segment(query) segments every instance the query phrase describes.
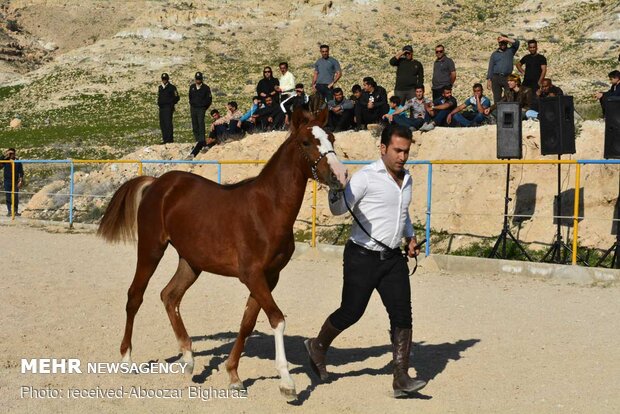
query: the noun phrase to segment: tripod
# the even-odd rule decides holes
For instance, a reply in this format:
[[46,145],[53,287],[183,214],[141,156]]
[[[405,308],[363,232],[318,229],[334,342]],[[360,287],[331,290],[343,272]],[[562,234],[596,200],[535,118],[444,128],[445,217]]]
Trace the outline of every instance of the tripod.
[[[508,222],[508,203],[512,200],[509,196],[510,164],[508,162],[506,170],[506,178],[504,212],[504,216],[503,227],[501,232],[493,247],[493,248],[488,257],[493,258],[507,259],[507,238],[509,237],[521,252],[527,259],[528,261],[532,261],[531,258],[510,230]],[[501,254],[499,248],[501,245]]]
[[[546,253],[541,260],[541,262],[545,262],[562,264],[566,264],[569,253],[572,254],[572,250],[563,240],[561,232],[561,219],[562,215],[561,200],[561,163],[557,163],[557,181],[556,210],[555,215],[557,220],[556,225],[556,232],[555,239],[550,248]],[[578,260],[587,266],[588,264],[581,257],[577,256]],[[558,160],[561,160],[561,155],[558,153]]]
[[[607,257],[613,252],[610,268],[620,268],[620,221],[615,221],[616,229],[616,240],[612,246],[608,249],[595,265],[596,267],[600,267]],[[616,220],[620,219],[620,207],[617,214]],[[620,174],[619,176],[619,199],[620,197]]]

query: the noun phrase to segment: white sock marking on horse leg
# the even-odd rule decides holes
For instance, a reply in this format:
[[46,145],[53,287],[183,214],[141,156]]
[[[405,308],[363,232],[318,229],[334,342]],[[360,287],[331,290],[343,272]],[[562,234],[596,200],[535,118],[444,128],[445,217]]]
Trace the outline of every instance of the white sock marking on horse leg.
[[287,389],[295,389],[295,385],[288,369],[288,363],[285,352],[283,336],[285,327],[285,322],[281,321],[274,330],[275,342],[275,366],[281,379],[280,386]]
[[126,363],[130,363],[132,362],[131,357],[131,348],[128,348],[126,352],[122,357],[122,361],[120,362]]

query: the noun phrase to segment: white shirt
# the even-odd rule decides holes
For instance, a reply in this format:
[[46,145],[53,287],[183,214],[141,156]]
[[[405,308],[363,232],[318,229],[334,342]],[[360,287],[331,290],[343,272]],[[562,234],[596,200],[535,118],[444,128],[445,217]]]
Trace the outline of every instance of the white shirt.
[[[364,167],[354,175],[346,186],[344,192],[348,204],[364,228],[376,239],[392,248],[400,247],[403,237],[413,237],[413,228],[409,214],[409,207],[412,197],[412,178],[406,169],[401,188],[387,170],[381,158],[377,161]],[[354,220],[352,227],[351,240],[357,244],[371,250],[385,250],[370,238],[359,226]],[[332,214],[340,215],[348,212],[343,196],[343,192],[336,193],[330,192],[329,199],[329,204]]]
[[286,73],[279,78],[279,85],[283,93],[284,92],[290,92],[294,90],[295,88],[295,79],[293,74],[289,71],[286,72]]

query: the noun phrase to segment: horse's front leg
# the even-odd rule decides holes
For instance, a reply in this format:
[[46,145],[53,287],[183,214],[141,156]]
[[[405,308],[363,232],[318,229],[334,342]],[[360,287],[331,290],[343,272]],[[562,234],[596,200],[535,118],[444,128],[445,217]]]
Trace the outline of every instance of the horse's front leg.
[[244,388],[243,384],[239,377],[237,372],[240,356],[244,349],[246,339],[252,332],[255,326],[258,314],[261,308],[256,300],[251,295],[248,299],[238,335],[230,354],[226,362],[226,368],[230,378],[230,383],[229,388],[237,390],[243,390]]

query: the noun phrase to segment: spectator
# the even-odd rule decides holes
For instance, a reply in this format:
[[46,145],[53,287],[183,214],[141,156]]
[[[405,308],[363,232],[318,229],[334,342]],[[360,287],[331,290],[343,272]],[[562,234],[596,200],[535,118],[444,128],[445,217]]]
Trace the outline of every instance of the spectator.
[[454,61],[445,55],[445,47],[440,44],[435,47],[436,59],[433,66],[432,87],[432,92],[433,100],[439,99],[442,96],[444,88],[448,86],[451,88],[454,84],[456,79],[456,71]]
[[362,88],[359,84],[355,84],[351,89],[351,94],[349,99],[354,102],[354,104],[358,102],[361,97],[363,92]]
[[267,96],[263,107],[257,110],[251,117],[252,122],[262,131],[269,131],[283,128],[285,119],[285,115],[278,104],[276,104],[271,96]]
[[[223,140],[226,136],[238,134],[241,130],[239,121],[243,114],[238,109],[238,104],[234,100],[227,103],[227,114],[223,117],[217,112],[218,118],[214,117],[214,121],[211,126],[211,132],[209,135],[210,138],[215,140],[215,143]],[[213,117],[213,112],[218,110],[213,110],[211,114]],[[209,144],[209,140],[207,140],[207,144]]]
[[552,84],[552,80],[549,78],[543,78],[540,89],[537,90],[535,96],[533,98],[531,109],[539,113],[540,102],[540,98],[550,97],[563,95],[562,89]]
[[380,123],[383,116],[388,112],[389,108],[387,104],[387,93],[385,89],[377,84],[372,77],[365,77],[363,80],[363,87],[364,91],[361,96],[355,107],[356,129],[366,129],[368,123]]
[[242,130],[249,133],[253,132],[255,126],[250,120],[252,116],[261,105],[261,100],[259,96],[254,96],[252,101],[252,105],[249,110],[242,115],[239,120],[239,125]]
[[[498,49],[493,52],[490,57],[487,73],[487,89],[492,90],[494,103],[499,102],[504,94],[508,89],[507,77],[512,73],[514,57],[518,50],[520,44],[519,40],[515,40],[502,35],[497,38],[498,44]],[[511,43],[511,47],[508,49],[508,43]]]
[[[520,61],[516,65],[518,70],[524,77],[522,84],[530,88],[535,92],[538,91],[547,72],[547,62],[546,57],[538,53],[537,41],[533,39],[527,41],[529,54],[522,57]],[[525,65],[525,70],[523,69],[523,65]]]
[[608,75],[611,85],[609,91],[605,92],[597,92],[594,97],[599,100],[603,111],[603,115],[605,115],[606,107],[606,103],[607,99],[613,96],[620,96],[620,71],[614,70],[609,73]]
[[[447,119],[449,115],[457,106],[457,102],[456,98],[452,94],[452,88],[448,86],[444,87],[442,96],[434,101],[431,110],[429,111],[433,119],[431,123],[436,126],[447,126]],[[425,131],[430,128],[428,127],[424,128],[420,128],[421,131]]]
[[282,75],[279,80],[279,86],[276,87],[276,89],[280,94],[280,99],[284,100],[295,94],[295,90],[296,84],[294,75],[289,71],[288,64],[287,62],[282,62],[279,64],[279,68]]
[[[503,102],[518,102],[523,119],[538,119],[538,112],[532,109],[533,97],[533,93],[531,89],[522,85],[520,77],[514,74],[509,75],[507,80],[508,88],[501,100]],[[497,105],[493,104],[490,108],[485,109],[485,115],[488,115],[489,113],[494,111]]]
[[[19,209],[19,191],[23,185],[24,177],[24,172],[22,162],[15,162],[15,186],[13,189],[13,175],[11,163],[3,163],[4,193],[5,191],[7,210],[7,216],[11,217],[12,207],[12,192],[14,192],[14,210],[15,216],[20,216]],[[16,161],[16,148],[10,148],[4,152],[4,159]]]
[[212,146],[216,145],[218,141],[217,138],[224,135],[226,130],[226,125],[219,121],[223,119],[220,114],[218,109],[214,109],[209,112],[213,120],[211,125],[211,129],[209,134],[206,140],[206,150],[210,149]]
[[[465,127],[478,126],[489,120],[484,113],[484,109],[491,107],[491,102],[489,98],[483,95],[483,86],[479,83],[473,84],[473,95],[462,104],[456,107],[447,117],[447,123],[453,126],[461,126]],[[462,111],[468,107],[472,109],[469,111]]]
[[[412,130],[418,130],[429,131],[433,129],[434,125],[431,121],[430,108],[432,104],[432,101],[424,96],[425,90],[424,86],[422,85],[417,87],[415,91],[416,95],[415,97],[407,101],[403,107],[396,110],[388,116],[388,121],[392,121],[396,124],[410,128]],[[410,117],[402,116],[396,116],[408,110],[410,111]]]
[[279,102],[279,96],[278,91],[279,83],[278,79],[274,78],[271,67],[266,66],[263,71],[263,79],[261,79],[257,85],[256,91],[258,96],[260,96],[262,101],[265,102],[265,97],[270,96],[274,102]]
[[188,159],[194,158],[206,144],[205,129],[205,115],[212,102],[212,96],[209,86],[203,83],[203,74],[200,72],[195,72],[195,82],[190,86],[189,93],[189,99],[192,124],[192,129],[196,144],[189,155]]
[[[394,122],[394,118],[405,117],[406,119],[406,115],[403,110],[403,106],[401,104],[401,99],[396,96],[391,96],[388,101],[389,109],[388,113],[384,115],[382,119],[389,123]],[[402,110],[397,114],[394,113],[398,110]]]
[[319,92],[324,97],[326,101],[333,99],[332,89],[341,77],[342,73],[339,62],[335,59],[329,56],[329,46],[324,44],[320,46],[321,58],[316,61],[314,69],[312,84],[313,90]]
[[415,97],[415,89],[416,87],[424,84],[424,78],[423,65],[412,57],[413,49],[411,45],[406,45],[395,56],[391,58],[389,62],[391,66],[397,67],[396,72],[396,81],[394,89],[394,95],[400,98],[402,103]]
[[341,132],[350,129],[352,126],[354,114],[354,102],[344,97],[344,91],[340,88],[334,88],[333,91],[334,99],[327,102],[329,112],[328,127],[332,132]]
[[304,84],[300,83],[296,83],[294,90],[294,94],[285,100],[280,103],[281,110],[286,114],[286,123],[288,126],[288,118],[297,107],[306,107],[310,98],[305,94]]
[[174,141],[173,134],[173,113],[175,109],[175,105],[179,102],[180,98],[176,86],[170,83],[168,73],[163,73],[161,76],[161,83],[158,89],[158,100],[160,128],[162,132],[162,144],[171,143]]

